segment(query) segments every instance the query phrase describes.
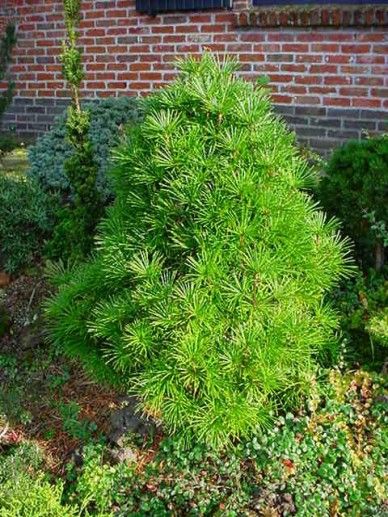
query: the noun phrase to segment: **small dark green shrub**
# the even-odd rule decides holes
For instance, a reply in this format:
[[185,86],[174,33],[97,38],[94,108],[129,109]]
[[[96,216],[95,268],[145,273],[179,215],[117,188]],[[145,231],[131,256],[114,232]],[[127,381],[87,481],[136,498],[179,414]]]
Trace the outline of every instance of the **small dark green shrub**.
[[0,161],[2,157],[2,156],[14,150],[20,143],[19,139],[13,134],[11,133],[0,133]]
[[348,270],[345,257],[347,244],[339,239],[335,220],[327,222],[304,189],[310,172],[285,125],[272,113],[267,91],[234,76],[235,62],[219,63],[208,54],[200,61],[190,60],[182,64],[182,73],[174,84],[146,99],[146,121],[129,132],[129,141],[117,153],[116,181],[118,198],[101,225],[97,257],[76,271],[47,307],[51,340],[67,353],[102,362],[140,395],[145,411],[164,422],[171,431],[178,430],[188,439],[193,435],[218,447],[265,425],[278,405],[292,405],[300,393],[308,389],[318,354],[337,345],[333,333],[338,318],[322,298]]
[[372,269],[366,274],[359,273],[353,278],[348,280],[332,293],[333,302],[339,313],[341,329],[348,343],[347,352],[349,361],[361,363],[362,365],[380,369],[385,359],[386,351],[383,347],[387,346],[388,334],[387,309],[388,305],[388,282],[384,272],[378,273]]
[[[93,147],[94,158],[98,166],[97,181],[98,191],[105,200],[113,194],[107,174],[111,149],[118,144],[124,124],[135,122],[139,118],[138,105],[136,99],[125,97],[120,98],[110,98],[90,103],[85,103],[85,107],[90,113],[90,120],[89,137]],[[58,117],[52,129],[44,135],[39,137],[35,145],[29,148],[29,159],[31,167],[29,173],[32,177],[36,178],[45,190],[59,190],[66,195],[69,191],[69,181],[64,170],[64,163],[71,154],[71,146],[66,139],[66,130],[67,110],[62,116]]]
[[320,185],[319,193],[323,206],[330,214],[338,217],[343,223],[344,233],[350,236],[355,244],[355,249],[364,269],[373,266],[381,269],[384,263],[384,257],[388,243],[388,231],[386,226],[388,222],[388,135],[360,141],[351,141],[334,151],[333,155],[328,164]]
[[22,175],[11,175],[0,172],[0,268],[10,273],[15,273],[23,268],[33,264],[40,257],[44,240],[49,237],[53,226],[53,215],[55,204],[55,198],[48,197],[34,181]]

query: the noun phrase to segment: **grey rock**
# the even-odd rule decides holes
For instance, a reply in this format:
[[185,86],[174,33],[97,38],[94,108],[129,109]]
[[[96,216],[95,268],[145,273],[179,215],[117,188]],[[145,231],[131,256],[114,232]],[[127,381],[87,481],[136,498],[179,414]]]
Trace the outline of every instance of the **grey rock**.
[[133,396],[129,396],[122,399],[123,406],[112,413],[110,421],[110,430],[108,433],[108,438],[110,442],[119,446],[122,445],[121,438],[125,436],[129,432],[143,436],[141,437],[146,437],[154,433],[155,429],[155,424],[151,421],[141,416],[141,414],[137,411],[138,399]]
[[137,456],[136,452],[130,447],[128,446],[126,447],[118,448],[114,448],[110,449],[109,454],[110,452],[111,460],[115,463],[135,463],[137,460]]

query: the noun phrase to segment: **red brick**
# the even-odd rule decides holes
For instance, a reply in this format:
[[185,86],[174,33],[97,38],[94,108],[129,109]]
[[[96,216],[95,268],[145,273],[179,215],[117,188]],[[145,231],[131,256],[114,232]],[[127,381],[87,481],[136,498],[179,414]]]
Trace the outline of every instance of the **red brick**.
[[351,77],[347,76],[328,76],[324,77],[324,84],[333,85],[347,85],[351,84]]
[[364,76],[356,77],[354,79],[355,84],[362,86],[362,85],[371,86],[380,86],[384,85],[384,79],[381,77],[375,77],[371,76],[367,75],[369,76],[362,77]]
[[271,95],[273,102],[280,104],[288,104],[292,103],[292,99],[293,100],[291,96],[279,94],[273,94],[275,95]]
[[336,54],[330,55],[330,54],[326,56],[325,57],[325,62],[331,64],[346,64],[351,62],[351,56]]
[[383,55],[388,55],[388,45],[373,45],[373,52],[378,53],[385,54]]
[[308,93],[307,92],[307,88],[304,86],[298,85],[298,86],[291,84],[287,84],[289,85],[282,86],[280,89],[281,92],[284,93],[286,92],[292,94],[297,94],[299,95]]
[[308,45],[291,43],[291,44],[286,43],[288,44],[283,44],[281,48],[283,52],[290,52],[303,53],[308,52],[309,48],[308,49]]
[[306,96],[299,97],[299,96],[295,98],[296,104],[307,105],[315,105],[320,104],[320,97],[316,96],[310,96],[306,95]]
[[342,45],[341,47],[341,51],[345,53],[358,54],[370,53],[369,52],[371,47],[370,45],[354,44],[352,45]]
[[86,83],[86,87],[89,89],[97,89],[95,90],[105,89],[106,87],[106,83],[103,81],[87,81]]
[[361,96],[365,96],[369,93],[367,88],[357,87],[342,87],[340,88],[339,89],[339,94],[345,96],[352,97]]
[[159,72],[140,72],[139,77],[140,80],[143,81],[157,81],[162,79],[162,74]]
[[383,98],[387,98],[388,96],[388,88],[373,88],[371,91],[371,95],[375,97]]
[[314,44],[315,43],[311,44],[311,51],[314,52],[331,53],[335,53],[339,52],[340,48],[338,44],[332,43],[322,43]]
[[330,106],[347,107],[351,105],[351,99],[344,97],[324,97],[323,101],[323,105],[328,106]]
[[311,65],[309,68],[309,72],[312,74],[318,74],[337,73],[338,71],[338,67],[334,65],[326,65],[322,64],[324,65]]
[[[177,57],[189,54],[200,56],[206,47],[217,52],[235,55],[241,66],[241,75],[254,82],[260,75],[270,74],[273,101],[283,104],[349,107],[371,109],[383,109],[388,88],[386,58],[388,48],[385,42],[386,32],[383,27],[351,27],[341,28],[351,22],[352,7],[326,7],[310,9],[308,14],[291,9],[279,15],[279,10],[259,9],[250,14],[246,11],[238,16],[241,23],[276,24],[281,20],[294,25],[301,21],[319,24],[322,20],[332,27],[322,29],[318,26],[312,28],[274,27],[235,27],[238,9],[247,9],[251,0],[234,0],[234,11],[206,11],[171,13],[156,16],[140,15],[134,10],[135,0],[82,0],[81,42],[84,52],[83,59],[87,75],[83,87],[85,96],[100,96],[144,94],[171,81],[176,76],[175,63]],[[61,41],[65,34],[62,14],[59,10],[62,0],[12,0],[18,15],[18,42],[14,52],[11,70],[17,84],[17,95],[21,97],[69,97],[69,92],[64,87],[59,57]],[[373,7],[360,8],[356,17],[361,25],[372,20]],[[381,8],[375,15],[375,23],[382,23]],[[0,31],[3,24],[0,15]]]
[[317,55],[309,54],[303,54],[299,55],[295,55],[295,61],[298,63],[321,63],[323,59],[323,56],[318,54]]
[[307,69],[305,65],[303,64],[293,64],[288,63],[286,64],[281,64],[280,69],[282,70],[280,71],[290,72],[305,73]]
[[309,93],[313,94],[326,95],[330,94],[334,94],[336,93],[336,89],[335,87],[323,86],[309,86]]
[[321,84],[323,79],[321,75],[317,76],[311,75],[304,75],[302,76],[296,76],[295,78],[295,82],[300,84],[313,85]]
[[362,108],[380,108],[381,106],[382,101],[379,99],[375,99],[357,98],[353,98],[352,101],[352,106]]
[[113,81],[115,82],[110,82],[107,84],[108,88],[115,90],[116,89],[125,89],[127,85],[127,83],[123,81]]

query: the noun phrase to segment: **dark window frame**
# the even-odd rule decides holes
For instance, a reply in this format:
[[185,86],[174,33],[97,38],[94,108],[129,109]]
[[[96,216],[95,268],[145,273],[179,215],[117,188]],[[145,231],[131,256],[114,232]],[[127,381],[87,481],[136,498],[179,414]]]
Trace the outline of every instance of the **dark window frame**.
[[152,15],[165,12],[171,12],[187,10],[196,10],[194,11],[212,9],[226,9],[232,7],[233,1],[231,0],[136,0],[136,10],[142,13],[152,14]]

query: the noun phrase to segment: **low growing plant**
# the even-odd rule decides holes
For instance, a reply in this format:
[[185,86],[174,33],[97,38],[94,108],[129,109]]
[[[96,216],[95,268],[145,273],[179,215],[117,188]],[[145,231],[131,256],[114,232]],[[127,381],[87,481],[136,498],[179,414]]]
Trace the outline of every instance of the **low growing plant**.
[[208,54],[200,62],[191,59],[181,64],[181,76],[170,86],[145,100],[146,121],[129,132],[128,143],[118,149],[115,176],[117,200],[100,226],[96,258],[80,268],[60,288],[56,297],[48,305],[49,333],[53,342],[68,353],[83,357],[95,364],[102,363],[108,375],[113,371],[123,384],[140,396],[144,411],[189,440],[193,437],[219,447],[267,425],[277,407],[293,406],[301,393],[308,391],[318,356],[336,348],[337,316],[322,298],[349,270],[346,257],[348,244],[339,238],[336,220],[327,221],[306,191],[312,172],[296,148],[294,136],[272,111],[266,90],[236,77],[234,61],[219,62]]
[[313,393],[306,406],[302,405],[297,411],[278,418],[272,428],[262,433],[258,433],[226,453],[217,453],[202,444],[194,443],[189,450],[174,438],[164,439],[160,444],[155,456],[150,459],[149,452],[139,450],[139,464],[109,464],[104,446],[87,446],[84,450],[84,462],[81,468],[69,467],[66,499],[73,504],[80,500],[85,501],[85,510],[93,514],[93,509],[107,514],[111,512],[118,517],[153,516],[282,515],[313,516],[317,515],[366,516],[385,515],[387,492],[386,484],[387,442],[385,409],[380,401],[384,393],[384,379],[359,370],[351,373],[341,373],[337,368],[328,372],[322,372],[321,382],[314,383]]
[[12,448],[8,453],[0,453],[0,517],[75,517],[79,515],[76,509],[62,503],[63,482],[51,483],[41,469],[43,462],[42,455],[37,446],[28,442]]
[[0,171],[0,269],[12,273],[20,272],[24,268],[32,265],[40,258],[44,241],[50,236],[53,226],[53,216],[56,203],[55,198],[50,197],[41,190],[37,183],[21,174],[13,173],[8,174]]
[[59,410],[63,423],[63,429],[72,437],[83,442],[90,441],[94,432],[96,431],[96,425],[92,422],[88,420],[80,418],[80,408],[78,404],[74,402],[67,403],[61,403],[59,406]]

